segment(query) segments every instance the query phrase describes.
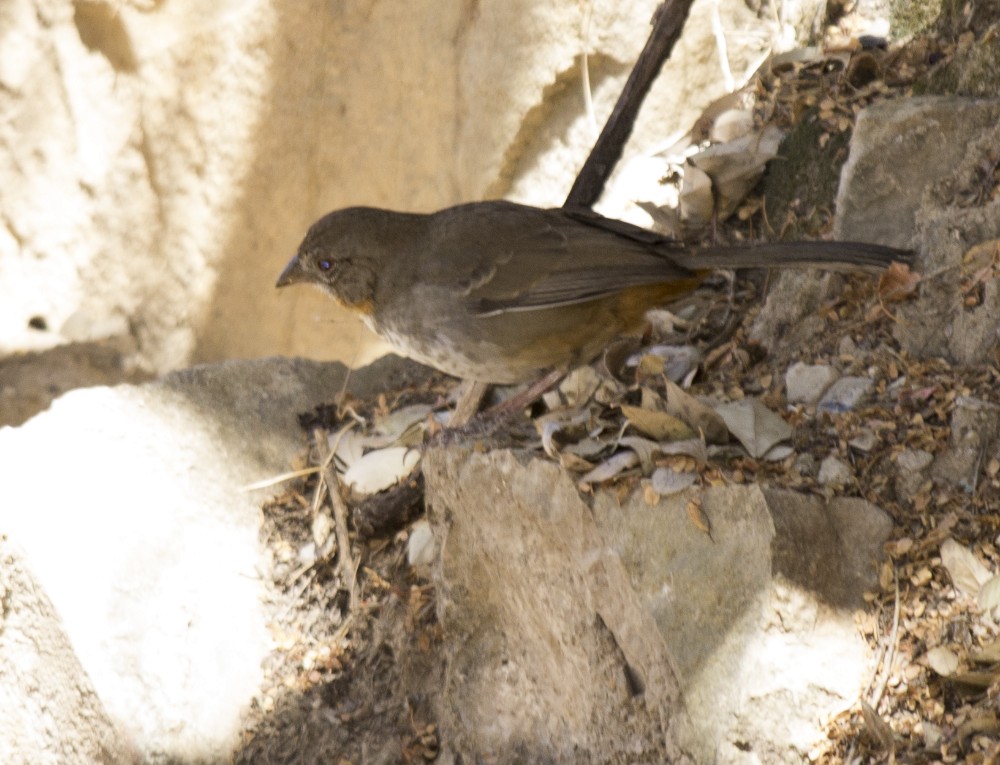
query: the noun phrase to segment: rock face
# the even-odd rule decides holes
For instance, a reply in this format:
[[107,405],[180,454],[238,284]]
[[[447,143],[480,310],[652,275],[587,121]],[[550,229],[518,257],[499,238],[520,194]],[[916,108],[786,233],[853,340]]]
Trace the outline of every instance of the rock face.
[[[983,190],[982,162],[1000,142],[1000,100],[932,96],[883,103],[862,111],[858,120],[837,201],[838,215],[833,235],[840,238],[872,237],[877,241],[909,247],[914,240],[922,243],[921,271],[935,277],[923,281],[917,299],[901,306],[895,333],[904,349],[917,356],[943,356],[962,364],[977,364],[991,357],[998,347],[997,318],[1000,313],[1000,290],[996,279],[982,278],[1000,247],[1000,200]],[[968,292],[982,281],[981,295],[970,301]]]
[[820,735],[819,720],[855,702],[869,669],[866,647],[855,631],[851,611],[875,582],[875,565],[892,523],[882,511],[860,500],[842,500],[826,505],[790,492],[764,492],[752,486],[709,489],[700,497],[712,536],[698,529],[685,510],[688,497],[667,498],[650,507],[638,492],[624,496],[601,489],[586,503],[567,474],[550,462],[510,452],[486,454],[452,448],[432,451],[425,460],[428,506],[440,551],[436,577],[447,664],[440,723],[454,754],[470,759],[602,762],[611,761],[800,762]]
[[[504,193],[543,204],[559,205],[649,32],[649,21],[658,0],[471,3],[466,0],[359,2],[225,0],[208,6],[191,0],[7,0],[0,11],[0,218],[0,354],[113,337],[130,341],[134,365],[157,374],[195,362],[281,353],[362,363],[383,352],[360,327],[319,295],[305,290],[277,295],[275,278],[311,222],[332,208],[362,203],[421,211]],[[726,52],[737,76],[767,47],[767,27],[738,0],[696,3],[689,29],[644,108],[632,153],[690,125],[703,106],[724,90],[709,18],[716,13],[726,29],[738,29]],[[587,50],[595,116],[588,115],[579,62]]]

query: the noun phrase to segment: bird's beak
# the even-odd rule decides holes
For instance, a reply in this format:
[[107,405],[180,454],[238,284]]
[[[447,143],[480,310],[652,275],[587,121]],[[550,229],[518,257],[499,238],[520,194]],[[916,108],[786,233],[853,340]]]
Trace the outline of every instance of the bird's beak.
[[303,267],[297,255],[289,261],[276,282],[276,287],[280,288],[286,286],[296,283],[303,282],[308,280],[308,275]]

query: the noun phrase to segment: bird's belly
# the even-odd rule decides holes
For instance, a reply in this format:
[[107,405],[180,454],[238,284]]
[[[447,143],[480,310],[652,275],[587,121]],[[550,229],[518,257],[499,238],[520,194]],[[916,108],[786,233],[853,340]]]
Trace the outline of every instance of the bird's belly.
[[451,333],[439,331],[429,336],[417,338],[411,334],[386,324],[377,325],[366,318],[367,325],[401,355],[459,378],[502,384],[512,384],[529,380],[541,374],[553,365],[523,365],[507,357],[502,349],[491,344],[473,340],[465,336],[454,337]]
[[615,299],[548,310],[513,312],[484,317],[469,313],[461,317],[430,319],[426,315],[418,328],[412,324],[413,315],[397,317],[385,314],[368,320],[368,326],[403,355],[458,377],[492,383],[511,384],[534,380],[553,369],[566,370],[592,360],[619,332],[633,330],[645,311],[621,311]]

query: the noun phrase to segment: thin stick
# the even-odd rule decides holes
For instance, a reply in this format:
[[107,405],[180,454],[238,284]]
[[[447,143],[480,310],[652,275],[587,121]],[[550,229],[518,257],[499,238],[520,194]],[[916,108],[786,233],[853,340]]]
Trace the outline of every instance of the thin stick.
[[629,77],[609,118],[567,197],[563,207],[590,207],[597,201],[612,170],[621,156],[624,145],[630,135],[641,104],[679,37],[694,0],[666,0],[657,9],[653,18],[653,29]]
[[354,423],[337,433],[337,441],[332,448],[328,447],[327,433],[321,429],[315,431],[317,449],[322,460],[321,475],[329,496],[334,516],[334,529],[337,541],[338,559],[338,572],[344,587],[349,593],[349,613],[354,613],[357,604],[356,583],[357,568],[353,559],[347,521],[348,510],[341,494],[341,486],[332,460],[336,453],[340,438]]

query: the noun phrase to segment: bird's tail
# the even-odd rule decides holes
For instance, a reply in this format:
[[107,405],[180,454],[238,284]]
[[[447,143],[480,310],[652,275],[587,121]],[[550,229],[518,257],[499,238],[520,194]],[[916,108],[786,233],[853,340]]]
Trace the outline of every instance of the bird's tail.
[[676,257],[676,262],[693,269],[733,269],[814,268],[839,271],[878,271],[886,269],[893,261],[910,265],[914,256],[913,251],[862,242],[828,241],[809,241],[805,242],[781,242],[744,246],[707,246],[696,249],[688,256]]

